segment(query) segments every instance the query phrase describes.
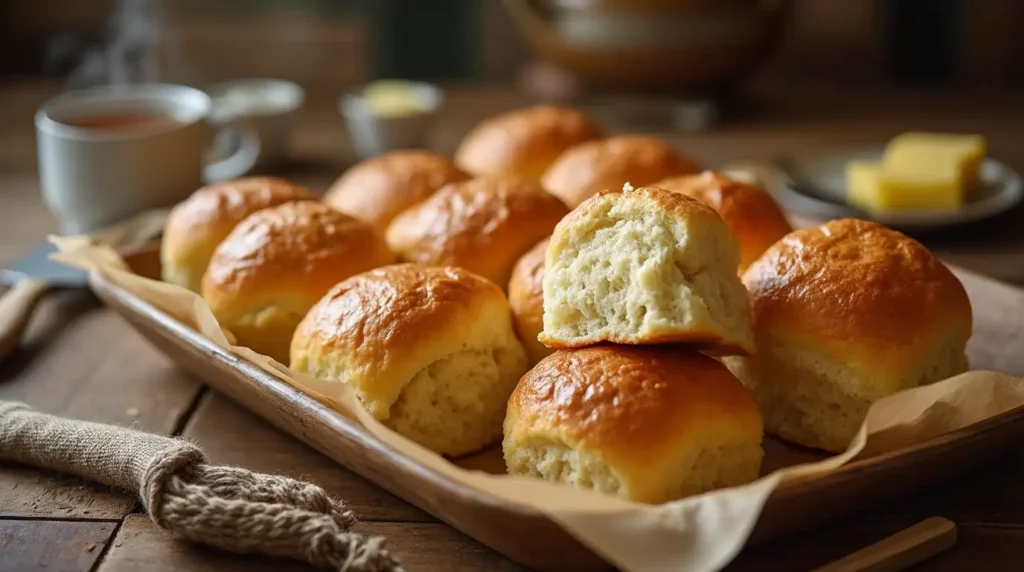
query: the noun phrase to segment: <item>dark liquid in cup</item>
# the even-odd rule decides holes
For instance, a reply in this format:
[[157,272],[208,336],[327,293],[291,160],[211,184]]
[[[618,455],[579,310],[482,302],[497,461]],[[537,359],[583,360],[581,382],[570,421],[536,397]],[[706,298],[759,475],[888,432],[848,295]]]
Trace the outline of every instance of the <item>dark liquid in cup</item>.
[[106,132],[121,132],[139,129],[148,129],[168,126],[178,123],[176,119],[168,115],[156,114],[108,114],[75,118],[62,122],[67,125],[82,129]]

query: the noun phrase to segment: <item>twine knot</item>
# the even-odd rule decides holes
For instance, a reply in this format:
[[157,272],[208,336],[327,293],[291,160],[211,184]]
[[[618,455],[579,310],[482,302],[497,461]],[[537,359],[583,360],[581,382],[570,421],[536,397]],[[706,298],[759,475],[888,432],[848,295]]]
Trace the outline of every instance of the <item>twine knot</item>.
[[302,560],[319,567],[327,567],[343,572],[402,572],[402,566],[386,551],[382,537],[367,537],[350,529],[358,522],[351,511],[316,485],[285,477],[257,473],[239,468],[206,465],[202,451],[191,443],[114,426],[64,419],[33,411],[25,405],[0,401],[0,458],[69,473],[136,492],[158,527],[187,539],[241,553],[256,552]]

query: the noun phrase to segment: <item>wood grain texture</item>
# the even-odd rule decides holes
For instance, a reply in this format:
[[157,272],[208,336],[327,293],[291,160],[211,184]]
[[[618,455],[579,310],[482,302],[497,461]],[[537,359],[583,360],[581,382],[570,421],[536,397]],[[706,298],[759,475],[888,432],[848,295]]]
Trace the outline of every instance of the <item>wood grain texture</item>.
[[116,522],[84,521],[27,520],[12,520],[0,519],[0,572],[28,572],[44,570],[48,572],[87,572],[93,568],[117,527]]
[[908,497],[889,509],[894,512],[917,514],[927,514],[931,511],[941,511],[942,515],[952,519],[961,525],[974,526],[1024,526],[1024,449],[1018,446],[1014,453],[962,476]]
[[239,466],[260,472],[286,475],[313,482],[323,487],[331,494],[344,500],[360,520],[376,520],[432,522],[435,518],[378,487],[293,438],[275,429],[269,424],[217,392],[211,392],[204,396],[182,435],[204,448],[210,463]]
[[[170,434],[198,395],[201,385],[175,366],[116,316],[101,309],[88,291],[66,291],[52,293],[38,309],[21,347],[0,364],[0,399],[24,401],[40,411],[93,421],[117,424],[163,434]],[[70,477],[3,463],[0,467],[0,516],[23,516],[69,518],[120,518],[131,509],[134,499],[126,494]]]
[[763,570],[809,570],[826,564],[865,547],[918,522],[921,518],[912,514],[895,515],[883,514],[871,514],[870,518],[842,519],[804,533],[799,536],[762,546],[747,549],[727,567],[727,572],[759,572]]
[[[928,514],[944,514],[939,506],[932,506],[930,511],[922,514],[890,514],[894,510],[900,510],[903,505],[899,504],[861,518],[841,520],[790,539],[745,551],[726,568],[726,572],[746,572],[811,570],[871,544],[914,524]],[[954,546],[911,568],[916,572],[935,571],[961,572],[971,570],[1001,571],[1018,570],[1024,555],[1024,524],[1012,526],[996,526],[958,523],[957,540]],[[941,500],[933,499],[933,505],[942,505]]]
[[982,526],[961,526],[958,531],[957,544],[947,551],[928,560],[914,568],[914,572],[960,572],[972,570],[999,571],[1019,570],[1024,559],[1024,527],[1005,528]]
[[134,514],[126,517],[108,552],[96,570],[100,572],[134,572],[144,570],[148,572],[230,572],[234,571],[257,572],[300,572],[313,571],[312,567],[282,559],[256,555],[244,556],[176,539],[156,526],[147,516]]
[[[313,571],[311,567],[288,560],[263,556],[239,555],[204,546],[177,540],[157,528],[146,516],[130,515],[125,520],[106,557],[98,568],[98,572],[134,572],[141,569],[150,572],[177,572],[187,570],[193,572],[279,572]],[[397,555],[407,570],[419,572],[457,572],[466,571],[511,572],[525,569],[445,525],[437,523],[360,523],[358,531],[371,535],[386,536],[388,549]]]
[[939,517],[930,517],[866,547],[856,551],[815,570],[815,572],[890,572],[904,569],[928,559],[952,547],[956,540],[956,526],[952,521]]

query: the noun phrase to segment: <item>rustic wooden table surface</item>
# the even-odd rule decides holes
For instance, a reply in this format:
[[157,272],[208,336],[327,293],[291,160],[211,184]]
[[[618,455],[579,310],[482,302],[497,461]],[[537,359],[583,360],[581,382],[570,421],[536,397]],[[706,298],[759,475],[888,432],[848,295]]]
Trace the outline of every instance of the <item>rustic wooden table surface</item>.
[[[185,437],[205,448],[211,461],[310,479],[347,501],[361,519],[363,532],[383,535],[410,570],[517,570],[522,568],[283,434],[178,369],[86,291],[64,291],[48,296],[20,350],[0,365],[0,399],[19,399],[47,412]],[[299,570],[305,567],[273,559],[238,556],[176,541],[159,531],[127,494],[71,478],[18,466],[0,464],[0,571],[58,571]],[[704,134],[667,136],[701,160],[712,163],[739,157],[769,157],[782,152],[882,140],[901,130],[913,128],[977,131],[989,138],[991,154],[1024,171],[1023,111],[1017,98],[798,90],[800,95],[766,94],[757,100],[757,111]],[[746,551],[732,567],[737,570],[801,570],[825,563],[931,515],[946,516],[960,525],[957,546],[917,567],[922,570],[1017,569],[1024,553],[1024,455],[1017,454],[904,500],[769,546]],[[0,266],[11,262],[56,227],[39,197],[32,118],[35,108],[57,88],[37,81],[0,85]],[[999,219],[948,235],[924,238],[942,256],[961,265],[1009,281],[1024,283],[1024,214],[1021,208]],[[345,166],[351,154],[331,94],[312,94],[292,146],[296,160],[279,173],[322,190]],[[480,118],[524,101],[512,91],[493,88],[452,88],[449,105],[437,132],[437,148],[449,152],[459,136]]]

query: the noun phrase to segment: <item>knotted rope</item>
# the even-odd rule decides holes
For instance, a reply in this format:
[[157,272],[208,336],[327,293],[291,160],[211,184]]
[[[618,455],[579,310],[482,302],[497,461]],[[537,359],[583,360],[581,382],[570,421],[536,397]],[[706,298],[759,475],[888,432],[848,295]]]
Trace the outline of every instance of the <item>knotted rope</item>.
[[403,568],[385,549],[382,537],[367,537],[350,530],[357,520],[341,501],[332,498],[320,487],[286,477],[256,473],[240,468],[206,465],[202,451],[189,442],[114,426],[62,418],[37,412],[20,403],[0,401],[0,459],[77,475],[95,481],[137,493],[156,525],[178,536],[239,553],[260,553],[302,560],[319,567],[348,572],[400,572]]

